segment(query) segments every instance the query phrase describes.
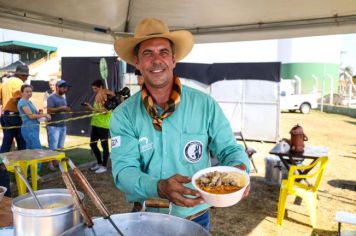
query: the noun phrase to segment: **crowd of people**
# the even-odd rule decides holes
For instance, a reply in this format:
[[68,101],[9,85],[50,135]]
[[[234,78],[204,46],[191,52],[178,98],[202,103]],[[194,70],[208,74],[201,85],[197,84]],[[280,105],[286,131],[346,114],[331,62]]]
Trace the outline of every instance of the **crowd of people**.
[[[43,109],[38,109],[31,100],[33,88],[31,85],[25,83],[29,75],[29,66],[20,64],[16,68],[14,75],[6,79],[1,85],[0,90],[1,118],[1,124],[3,132],[3,138],[0,153],[9,152],[12,150],[37,149],[41,149],[42,145],[40,141],[40,122],[43,120],[50,121],[47,125],[48,148],[52,150],[59,148],[63,148],[65,135],[65,123],[54,122],[65,117],[65,115],[57,114],[63,111],[70,111],[66,106],[66,99],[64,95],[68,90],[69,85],[63,80],[56,81],[52,79],[49,82],[50,91],[45,93],[45,98],[47,95],[46,103],[43,103],[48,112],[44,114]],[[7,187],[6,195],[11,196],[9,181],[9,176],[4,164],[0,162],[0,185]],[[49,163],[48,168],[54,170],[53,163]],[[51,128],[52,126],[61,127],[60,132],[55,128]],[[41,170],[41,164],[37,170]]]
[[[120,58],[135,67],[141,89],[110,112],[103,106],[109,95],[115,95],[112,91],[105,89],[101,80],[94,81],[91,85],[96,97],[94,104],[84,103],[88,110],[97,113],[92,118],[91,124],[90,147],[97,160],[96,164],[90,169],[96,173],[106,172],[109,156],[112,164],[112,174],[116,186],[125,193],[127,200],[133,204],[133,211],[139,211],[145,199],[156,198],[168,199],[173,204],[172,211],[173,215],[191,220],[210,230],[210,206],[205,203],[199,192],[191,186],[191,178],[194,173],[210,166],[211,155],[217,158],[222,165],[231,166],[250,172],[250,162],[242,146],[236,143],[230,124],[217,102],[207,94],[181,84],[179,77],[173,74],[176,63],[188,55],[194,44],[194,37],[190,32],[183,30],[171,32],[166,24],[159,19],[146,18],[137,25],[134,37],[117,39],[114,44],[115,50]],[[72,111],[67,104],[65,95],[70,87],[66,81],[49,81],[52,91],[48,93],[46,101],[47,114],[39,112],[30,100],[32,91],[31,86],[22,84],[28,77],[28,66],[19,66],[16,70],[15,77],[9,79],[2,87],[2,98],[4,110],[1,122],[4,133],[4,137],[1,152],[10,151],[12,140],[16,139],[19,150],[27,148],[41,148],[38,137],[38,118],[45,117],[52,120],[47,124],[48,148],[52,150],[63,148],[66,134],[66,123],[60,121],[66,119],[66,112]],[[109,153],[108,140],[111,136],[111,153]],[[97,144],[99,140],[103,149],[102,155]],[[152,208],[151,211],[166,212],[166,210]],[[16,126],[16,129],[5,129],[10,126]],[[244,195],[248,196],[249,186]],[[11,100],[13,105],[5,104]],[[15,100],[21,97],[17,105]],[[31,129],[25,126],[31,123]],[[1,175],[5,175],[2,166]],[[51,162],[50,169],[55,168]]]

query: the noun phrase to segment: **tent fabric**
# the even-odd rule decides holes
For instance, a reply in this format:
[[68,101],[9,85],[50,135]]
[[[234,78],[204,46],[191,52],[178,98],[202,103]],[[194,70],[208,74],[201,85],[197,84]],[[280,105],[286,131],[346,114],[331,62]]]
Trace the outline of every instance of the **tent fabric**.
[[280,81],[280,74],[281,62],[262,62],[260,63],[217,63],[209,64],[187,63],[178,63],[175,69],[175,74],[181,77],[186,78],[192,79],[200,82],[209,85],[215,82],[225,80],[262,80],[278,82]]
[[41,0],[32,1],[24,0],[0,0],[0,27],[10,29],[55,36],[99,42],[113,43],[115,37],[128,37],[132,35],[135,27],[141,19],[148,17],[155,17],[164,20],[172,30],[186,29],[191,31],[195,36],[197,43],[242,41],[247,40],[272,39],[335,34],[350,33],[356,33],[356,4],[351,0],[291,0],[287,1],[275,0],[264,1],[256,0],[247,1],[243,0],[227,0],[218,3],[214,0],[186,0],[174,1],[158,0],[154,1],[140,0],[114,0],[86,1],[80,4],[78,0],[55,1]]

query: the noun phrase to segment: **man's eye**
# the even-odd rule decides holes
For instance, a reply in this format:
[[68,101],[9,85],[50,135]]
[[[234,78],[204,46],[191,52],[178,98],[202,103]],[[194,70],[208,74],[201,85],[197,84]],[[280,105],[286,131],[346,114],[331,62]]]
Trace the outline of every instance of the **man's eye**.
[[143,56],[150,56],[151,54],[151,52],[147,51],[145,52],[143,52]]

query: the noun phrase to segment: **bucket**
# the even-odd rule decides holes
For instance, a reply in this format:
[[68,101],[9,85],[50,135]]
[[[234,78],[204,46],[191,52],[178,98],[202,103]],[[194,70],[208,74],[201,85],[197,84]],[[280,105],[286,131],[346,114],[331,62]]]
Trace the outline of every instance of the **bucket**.
[[282,179],[287,179],[288,177],[288,171],[287,169],[282,162],[279,157],[275,156],[267,156],[269,157],[265,157],[265,180],[267,184],[274,185],[280,185],[282,181]]

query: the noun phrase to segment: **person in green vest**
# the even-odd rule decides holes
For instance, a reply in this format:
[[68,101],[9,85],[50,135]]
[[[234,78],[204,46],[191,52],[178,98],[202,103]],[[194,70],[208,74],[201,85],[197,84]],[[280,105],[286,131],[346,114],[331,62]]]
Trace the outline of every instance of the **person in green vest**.
[[[111,111],[107,111],[104,106],[94,101],[93,107],[90,103],[84,103],[87,107],[95,113],[92,117],[91,123],[91,127],[90,146],[97,160],[96,164],[89,169],[96,172],[97,174],[107,172],[107,164],[109,156],[109,147],[108,143],[109,135],[109,128],[111,113]],[[102,80],[98,79],[91,84],[93,92],[96,94],[105,87]],[[103,151],[102,156],[98,146],[98,141],[100,140]]]

